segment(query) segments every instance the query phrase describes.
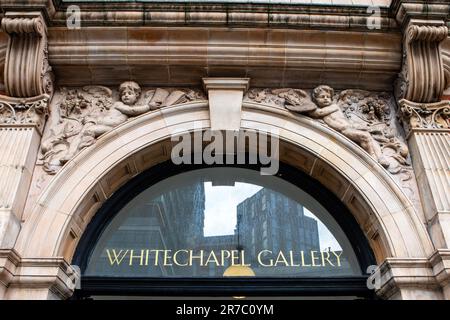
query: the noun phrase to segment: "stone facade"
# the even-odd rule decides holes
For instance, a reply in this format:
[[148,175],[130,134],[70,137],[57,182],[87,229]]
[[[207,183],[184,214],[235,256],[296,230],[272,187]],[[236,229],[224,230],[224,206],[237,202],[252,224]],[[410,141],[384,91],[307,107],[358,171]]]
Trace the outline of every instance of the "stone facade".
[[[0,166],[0,299],[66,299],[74,293],[74,271],[70,264],[79,240],[95,213],[115,191],[136,175],[170,158],[171,135],[205,129],[232,131],[243,129],[276,132],[280,139],[279,159],[310,175],[336,195],[354,216],[374,252],[381,275],[381,285],[376,294],[383,299],[450,299],[450,38],[448,34],[450,4],[444,0],[423,1],[409,0],[288,1],[284,4],[213,4],[198,2],[167,4],[147,2],[141,3],[100,4],[93,1],[80,4],[80,28],[67,28],[68,2],[45,0],[0,0],[1,13],[0,54]],[[366,9],[374,6],[380,11],[374,19]]]

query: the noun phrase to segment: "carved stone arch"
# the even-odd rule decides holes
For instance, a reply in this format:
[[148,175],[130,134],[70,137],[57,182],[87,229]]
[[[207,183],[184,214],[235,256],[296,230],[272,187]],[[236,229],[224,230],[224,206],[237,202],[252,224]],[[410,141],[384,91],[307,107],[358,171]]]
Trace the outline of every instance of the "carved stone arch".
[[[208,102],[204,101],[167,107],[142,115],[120,125],[100,138],[96,144],[83,150],[62,168],[42,193],[32,210],[19,235],[15,249],[24,258],[37,259],[63,257],[70,263],[78,241],[89,222],[106,199],[134,176],[156,164],[170,158],[170,134],[210,128]],[[341,135],[313,120],[303,116],[297,116],[282,108],[244,102],[242,108],[241,128],[277,132],[280,138],[280,159],[285,162],[306,172],[326,186],[342,200],[353,214],[367,237],[379,264],[390,258],[412,259],[429,257],[432,253],[433,246],[426,230],[412,204],[391,177],[377,162],[358,146]]]

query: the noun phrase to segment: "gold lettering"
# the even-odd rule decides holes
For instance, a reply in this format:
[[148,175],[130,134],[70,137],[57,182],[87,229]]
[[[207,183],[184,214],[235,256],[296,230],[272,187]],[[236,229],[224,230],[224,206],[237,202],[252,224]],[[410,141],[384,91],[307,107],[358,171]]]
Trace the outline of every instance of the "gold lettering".
[[273,265],[273,261],[274,260],[270,259],[269,258],[270,264],[266,264],[261,260],[261,256],[266,253],[272,254],[272,251],[268,250],[263,250],[259,252],[257,257],[258,261],[258,262],[261,266],[268,267],[272,267]]
[[[334,264],[329,260],[330,254],[330,252],[328,251],[321,251],[322,265],[323,266],[325,266],[325,260],[329,262],[328,263],[332,266],[334,266]],[[325,254],[328,256],[324,257],[324,255]]]
[[251,264],[245,264],[245,251],[243,250],[239,253],[241,253],[241,265],[244,266],[249,266],[250,268]]
[[140,259],[140,263],[141,267],[143,265],[144,257],[144,251],[142,248],[140,256],[139,254],[135,256],[134,254],[134,250],[130,250],[130,256],[129,265],[132,266],[133,264],[133,259],[138,258]]
[[239,265],[239,251],[237,250],[231,250],[231,264],[232,266],[237,265]]
[[205,265],[203,263],[203,254],[204,250],[200,250],[200,255],[198,256],[193,255],[193,250],[190,250],[189,253],[190,253],[189,260],[189,266],[192,266],[193,260],[194,259],[200,259],[200,266],[201,266]]
[[154,266],[157,266],[159,261],[159,253],[164,251],[165,250],[161,250],[153,249],[155,250],[151,250],[149,251],[154,251],[155,253],[155,259]]
[[172,250],[164,250],[164,266],[173,266],[171,265],[173,264],[168,261],[172,258],[170,254]]
[[316,264],[316,262],[314,261],[321,259],[315,255],[319,252],[315,251],[311,251],[311,255],[312,265],[314,267],[320,266],[320,264]]
[[214,252],[215,251],[211,251],[205,263],[205,265],[208,265],[211,261],[213,259],[215,264],[217,265],[215,266],[219,266],[220,264]]
[[335,256],[337,260],[337,263],[339,267],[341,266],[340,257],[342,255],[343,251],[342,250],[338,256],[335,251],[332,251],[332,252]]
[[179,263],[177,259],[177,257],[180,252],[189,253],[188,250],[179,250],[175,252],[173,256],[173,260],[176,265],[181,266],[188,266],[188,262],[187,262],[184,264]]
[[221,266],[224,266],[225,264],[225,260],[229,258],[231,254],[229,250],[222,250],[221,253]]
[[275,263],[274,266],[278,266],[278,264],[282,262],[285,266],[289,266],[289,264],[284,255],[282,251],[281,252],[280,250]]
[[289,251],[290,261],[290,265],[293,266],[300,266],[300,264],[295,264],[294,262],[293,251]]
[[302,266],[311,266],[311,264],[306,264],[305,261],[304,251],[301,251],[301,256]]
[[126,250],[124,254],[123,254],[121,258],[120,256],[123,250],[120,250],[117,254],[115,249],[112,249],[112,252],[114,256],[114,259],[112,259],[110,250],[108,249],[106,249],[109,260],[111,265],[114,265],[114,263],[117,263],[117,265],[120,265],[125,256],[127,255],[129,250]]

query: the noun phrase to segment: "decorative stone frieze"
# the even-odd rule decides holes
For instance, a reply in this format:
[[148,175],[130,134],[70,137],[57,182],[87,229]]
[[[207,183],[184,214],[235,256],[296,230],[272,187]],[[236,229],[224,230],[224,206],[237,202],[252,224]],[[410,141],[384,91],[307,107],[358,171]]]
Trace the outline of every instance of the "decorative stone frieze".
[[273,89],[250,89],[245,99],[257,103],[262,103],[282,107],[296,113],[304,114],[317,120],[342,134],[362,147],[392,174],[399,175],[401,182],[410,180],[412,176],[412,170],[409,158],[409,151],[399,126],[395,118],[394,103],[391,95],[386,93],[377,93],[361,90],[344,90],[335,94],[333,89],[327,86],[320,86],[309,92],[304,90],[291,88]]
[[443,21],[430,24],[427,22],[413,20],[404,32],[404,43],[403,66],[396,84],[396,95],[398,99],[404,99],[416,102],[428,103],[439,101],[446,86],[447,81],[444,72],[444,66],[441,51],[440,44],[448,35],[448,30]]
[[41,158],[44,170],[50,174],[54,174],[67,162],[81,150],[95,143],[98,138],[131,118],[163,107],[195,101],[206,100],[202,92],[198,90],[174,88],[155,88],[142,90],[136,82],[128,81],[121,84],[117,91],[104,86],[87,86],[80,88],[62,88],[55,97],[49,122],[41,144]]
[[32,97],[44,94],[52,95],[53,91],[53,77],[52,70],[48,62],[47,35],[47,30],[46,25],[41,13],[32,12],[28,13],[21,13],[7,12],[1,22],[2,30],[9,35],[9,39],[6,56],[5,67],[5,87],[7,95],[13,97]]

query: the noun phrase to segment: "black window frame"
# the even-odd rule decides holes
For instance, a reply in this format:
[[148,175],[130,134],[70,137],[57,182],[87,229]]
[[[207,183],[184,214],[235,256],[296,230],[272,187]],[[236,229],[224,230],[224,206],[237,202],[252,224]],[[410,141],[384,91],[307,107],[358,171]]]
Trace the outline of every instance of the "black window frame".
[[[356,255],[361,268],[362,276],[305,278],[296,277],[282,278],[239,277],[227,278],[140,278],[81,276],[81,288],[74,291],[73,299],[83,299],[95,296],[218,296],[222,297],[233,296],[297,296],[301,297],[312,296],[320,296],[355,297],[369,299],[376,298],[373,290],[368,289],[366,271],[368,266],[376,264],[374,256],[366,238],[355,219],[346,207],[335,195],[319,182],[303,172],[287,164],[280,162],[279,170],[276,176],[288,181],[312,196],[331,214],[348,238]],[[108,199],[94,216],[88,225],[79,242],[71,263],[80,267],[82,275],[86,268],[88,260],[97,243],[103,231],[118,212],[130,201],[136,196],[149,187],[169,177],[189,171],[214,167],[235,167],[256,170],[260,171],[261,165],[175,165],[170,160],[154,166],[133,178],[120,188]]]

